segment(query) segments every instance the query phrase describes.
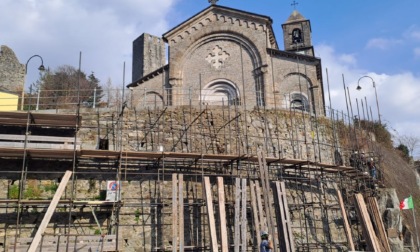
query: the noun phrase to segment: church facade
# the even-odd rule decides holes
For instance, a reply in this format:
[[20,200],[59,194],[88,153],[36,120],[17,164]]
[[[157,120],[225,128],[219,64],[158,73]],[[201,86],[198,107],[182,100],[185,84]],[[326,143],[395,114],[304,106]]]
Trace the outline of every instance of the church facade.
[[[167,32],[161,38],[148,34],[143,34],[133,42],[133,66],[132,83],[128,85],[134,95],[133,103],[138,107],[145,106],[180,106],[187,105],[228,106],[237,105],[248,109],[258,107],[273,109],[296,109],[311,113],[324,114],[324,103],[321,60],[315,57],[311,39],[311,23],[295,10],[282,26],[284,50],[280,50],[272,26],[273,22],[270,17],[234,9],[213,4]],[[165,43],[168,44],[168,58],[165,54]]]

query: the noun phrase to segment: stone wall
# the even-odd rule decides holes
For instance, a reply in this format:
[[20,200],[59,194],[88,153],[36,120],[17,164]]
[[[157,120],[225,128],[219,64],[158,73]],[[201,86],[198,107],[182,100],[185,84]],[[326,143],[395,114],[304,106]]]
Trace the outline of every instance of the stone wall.
[[[178,160],[120,160],[94,158],[77,160],[75,184],[69,183],[62,199],[70,199],[74,188],[73,199],[77,201],[103,201],[107,180],[120,180],[122,184],[122,205],[92,206],[93,210],[87,205],[79,204],[74,206],[69,216],[70,204],[60,204],[47,229],[48,234],[62,234],[68,232],[68,223],[71,222],[70,234],[100,235],[101,231],[107,233],[118,233],[121,251],[168,251],[174,243],[172,232],[172,195],[173,191],[172,174],[184,174],[183,190],[185,247],[209,249],[210,241],[208,215],[203,190],[202,181],[204,176],[209,176],[215,209],[218,209],[216,176],[224,177],[226,205],[226,215],[230,244],[233,244],[235,212],[235,178],[246,178],[247,243],[249,252],[257,250],[256,229],[252,220],[253,213],[250,184],[260,182],[258,164],[245,160],[222,161]],[[256,155],[258,149],[264,150],[265,154],[270,157],[299,159],[304,164],[306,160],[333,163],[334,143],[331,122],[323,118],[317,118],[306,113],[257,109],[246,111],[237,106],[223,107],[192,107],[129,109],[118,111],[103,109],[81,111],[82,125],[77,135],[82,141],[81,150],[98,149],[101,140],[107,140],[109,150],[122,151],[201,153],[227,155]],[[364,180],[353,180],[342,173],[327,173],[320,169],[311,169],[274,163],[267,166],[269,181],[284,181],[287,189],[286,194],[291,217],[291,227],[297,251],[347,251],[347,244],[342,213],[337,206],[337,193],[334,189],[336,185],[341,189],[347,208],[354,240],[359,250],[364,248],[361,230],[350,199],[353,193],[362,187]],[[50,200],[59,182],[50,178],[50,173],[59,178],[66,169],[72,169],[71,162],[48,165],[49,160],[44,160],[45,174],[35,174],[34,161],[28,162],[29,177],[25,184],[24,199]],[[22,207],[19,231],[21,237],[32,237],[43,217],[47,204],[29,204]],[[17,206],[12,204],[0,210],[0,236],[4,249],[14,239],[17,231]],[[0,183],[7,191],[0,192],[1,198],[16,198],[16,188],[20,181],[2,179]],[[275,202],[275,188],[271,182],[272,187],[268,195]]]
[[320,161],[324,163],[334,163],[334,143],[331,125],[324,117],[318,118],[311,114],[292,111],[255,109],[250,111],[245,111],[235,106],[201,106],[190,106],[174,108],[147,108],[139,110],[125,109],[123,113],[119,111],[100,110],[96,113],[82,113],[83,120],[79,135],[82,142],[82,149],[95,149],[99,144],[99,139],[108,139],[110,150],[119,150],[122,142],[123,150],[132,151],[158,151],[162,145],[163,151],[217,154],[229,154],[240,155],[247,154],[257,156],[257,149],[263,149],[268,157],[280,157],[314,161]]
[[4,45],[1,46],[0,61],[0,88],[15,92],[17,91],[21,91],[24,83],[25,73],[25,65],[20,63],[12,49]]

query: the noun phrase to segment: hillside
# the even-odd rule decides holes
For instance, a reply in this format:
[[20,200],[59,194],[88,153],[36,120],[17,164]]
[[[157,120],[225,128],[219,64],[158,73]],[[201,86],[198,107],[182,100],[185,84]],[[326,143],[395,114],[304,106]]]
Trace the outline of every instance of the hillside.
[[[383,182],[386,187],[395,188],[400,201],[410,195],[413,196],[416,214],[417,227],[420,225],[420,190],[416,182],[415,170],[413,166],[408,163],[395,150],[382,146],[384,145],[376,144],[377,150],[381,158],[381,162],[380,166],[383,171]],[[403,225],[408,226],[413,235],[415,241],[415,230],[413,216],[411,210],[402,210],[403,220]]]

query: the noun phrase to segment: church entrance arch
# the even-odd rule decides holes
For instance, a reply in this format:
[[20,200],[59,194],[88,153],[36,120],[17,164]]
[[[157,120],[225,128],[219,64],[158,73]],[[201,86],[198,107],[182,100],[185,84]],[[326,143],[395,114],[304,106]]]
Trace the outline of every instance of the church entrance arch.
[[239,91],[236,85],[232,82],[225,79],[219,79],[211,82],[206,85],[201,91],[201,95],[200,99],[203,104],[212,105],[239,105],[240,97]]

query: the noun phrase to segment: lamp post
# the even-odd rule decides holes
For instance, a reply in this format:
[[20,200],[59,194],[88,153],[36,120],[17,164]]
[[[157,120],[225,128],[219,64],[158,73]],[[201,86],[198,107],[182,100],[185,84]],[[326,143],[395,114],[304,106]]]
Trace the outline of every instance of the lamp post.
[[377,92],[375,82],[372,77],[365,75],[367,76],[364,76],[360,77],[358,81],[358,85],[356,89],[359,90],[363,89],[362,88],[360,85],[360,80],[364,78],[368,78],[371,79],[373,86],[373,87],[375,90],[375,94],[377,107],[379,122],[381,125],[381,119],[379,107]]
[[41,56],[37,55],[32,55],[28,60],[25,65],[25,77],[22,88],[21,103],[21,110],[23,110],[24,104],[24,95],[25,81],[27,73],[28,64],[31,59],[35,57],[39,57],[41,61],[41,65],[38,68],[39,71],[44,71],[45,69],[44,65],[43,64],[43,60]]

